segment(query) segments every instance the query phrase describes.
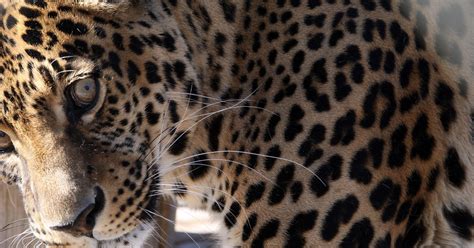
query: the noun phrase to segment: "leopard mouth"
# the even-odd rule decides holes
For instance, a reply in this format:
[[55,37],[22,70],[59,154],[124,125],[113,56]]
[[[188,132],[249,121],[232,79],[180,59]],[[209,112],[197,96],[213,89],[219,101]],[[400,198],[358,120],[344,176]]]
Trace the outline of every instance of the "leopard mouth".
[[[160,177],[150,177],[150,183],[147,189],[146,195],[145,197],[146,201],[146,205],[140,207],[141,211],[137,217],[137,219],[141,224],[138,225],[133,229],[126,233],[123,233],[120,237],[106,238],[102,238],[96,234],[91,236],[92,239],[100,243],[116,242],[126,238],[130,234],[146,226],[154,225],[155,223],[156,212],[158,206],[159,194],[157,194],[159,187]],[[155,175],[156,175],[157,165],[153,165],[152,168],[147,170],[147,174]],[[148,178],[148,175],[144,178]]]
[[[150,184],[146,193],[146,205],[140,208],[141,212],[137,217],[140,223],[131,230],[118,236],[108,238],[105,232],[103,238],[102,235],[93,230],[90,232],[79,235],[70,234],[70,238],[62,241],[56,242],[53,240],[44,240],[37,236],[37,240],[47,246],[58,247],[76,247],[74,242],[78,242],[87,247],[109,247],[109,245],[114,244],[121,243],[133,236],[138,236],[142,237],[142,231],[150,229],[150,226],[153,226],[155,221],[155,214],[157,209],[159,197],[156,193],[159,187],[159,178],[154,178],[156,179],[150,180]],[[86,219],[87,225],[93,226],[96,225],[96,217],[106,212],[105,205],[106,199],[104,192],[101,190],[96,190],[96,202],[100,202],[104,204],[97,204],[90,212]],[[145,240],[147,235],[145,231],[144,238]]]

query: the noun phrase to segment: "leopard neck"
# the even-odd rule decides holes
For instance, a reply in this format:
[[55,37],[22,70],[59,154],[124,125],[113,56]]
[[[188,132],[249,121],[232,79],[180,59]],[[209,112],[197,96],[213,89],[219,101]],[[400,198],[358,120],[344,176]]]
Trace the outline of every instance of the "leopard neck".
[[215,8],[213,1],[198,0],[196,1],[177,1],[164,7],[169,8],[186,43],[190,52],[189,56],[197,72],[201,87],[201,94],[208,97],[223,98],[232,98],[230,94],[230,89],[234,83],[234,73],[233,68],[237,52],[236,48],[238,44],[238,33],[242,31],[238,29],[241,25],[243,1],[220,1],[219,8]]

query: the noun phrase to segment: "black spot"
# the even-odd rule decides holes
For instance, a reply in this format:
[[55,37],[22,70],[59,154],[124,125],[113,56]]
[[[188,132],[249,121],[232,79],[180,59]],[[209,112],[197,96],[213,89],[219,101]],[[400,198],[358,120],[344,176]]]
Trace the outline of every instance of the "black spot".
[[124,49],[123,39],[122,35],[121,35],[118,33],[114,33],[112,37],[112,41],[113,41],[115,47],[119,50],[124,50],[125,48]]
[[25,1],[26,3],[42,8],[46,8],[48,6],[46,2],[43,0],[29,0]]
[[369,54],[369,63],[370,69],[374,71],[378,71],[380,69],[383,57],[383,53],[381,49],[380,48],[376,48],[376,49],[371,50]]
[[185,75],[186,67],[186,66],[183,62],[179,61],[176,61],[173,65],[173,71],[174,71],[176,76],[178,79],[183,80]]
[[386,222],[394,218],[395,215],[397,211],[398,205],[400,201],[401,191],[401,186],[395,183],[390,193],[388,200],[382,213],[382,214],[381,218],[383,222]]
[[391,0],[381,0],[379,1],[381,6],[387,11],[391,11],[392,9]]
[[363,32],[362,34],[365,41],[370,42],[372,42],[374,38],[373,37],[373,33],[375,28],[375,24],[373,20],[371,19],[366,19],[364,23]]
[[398,247],[415,247],[419,241],[424,239],[426,228],[423,224],[422,219],[422,213],[425,207],[425,203],[422,201],[417,201],[411,208],[405,233],[397,238],[395,246]]
[[306,15],[304,18],[304,23],[309,26],[314,25],[320,28],[324,26],[324,23],[326,18],[326,14],[320,14],[318,15]]
[[51,71],[49,70],[44,66],[40,66],[38,70],[40,73],[43,79],[47,86],[51,88],[54,93],[56,90],[56,83],[55,79],[52,75]]
[[219,0],[219,2],[223,10],[226,21],[231,23],[235,22],[235,17],[236,7],[231,1],[225,0]]
[[312,78],[310,79],[313,79],[320,83],[324,83],[328,82],[328,78],[326,69],[325,68],[326,64],[326,60],[323,58],[324,59],[320,59],[314,62],[312,67],[311,74]]
[[362,64],[358,63],[355,63],[351,71],[351,78],[356,84],[360,84],[363,82],[365,74],[365,70]]
[[260,182],[249,186],[249,187],[246,194],[246,200],[245,207],[248,208],[255,202],[259,200],[263,195],[265,191],[266,186],[264,182]]
[[348,234],[345,236],[340,245],[341,248],[364,247],[369,247],[371,242],[374,237],[374,228],[368,218],[365,218],[353,224]]
[[157,124],[160,118],[160,114],[158,113],[153,112],[153,104],[149,103],[148,103],[145,108],[145,113],[148,124],[153,125]]
[[375,10],[377,6],[374,0],[360,0],[360,1],[362,5],[366,10],[371,11]]
[[398,128],[393,131],[391,138],[391,148],[388,161],[391,168],[398,167],[400,167],[405,163],[406,151],[405,139],[407,134],[407,130],[406,126],[402,124]]
[[345,66],[347,64],[356,62],[360,60],[361,58],[361,53],[359,47],[355,45],[351,45],[347,46],[344,52],[336,57],[335,63],[338,68]]
[[268,200],[268,204],[270,205],[274,205],[278,204],[283,200],[285,196],[289,186],[293,179],[295,171],[295,167],[294,164],[288,164],[280,170],[275,181],[276,183],[269,195]]
[[10,15],[7,17],[6,24],[6,25],[8,29],[12,29],[18,22],[16,18]]
[[188,138],[187,133],[181,132],[179,132],[174,135],[176,135],[176,139],[172,142],[168,150],[171,154],[176,156],[182,154],[185,150],[187,146],[188,142]]
[[400,85],[404,88],[405,88],[409,85],[410,81],[410,76],[413,71],[414,63],[412,59],[407,59],[403,65],[401,70],[400,71]]
[[412,203],[409,199],[401,204],[399,209],[398,210],[396,218],[396,223],[399,224],[408,218],[409,213],[410,213]]
[[402,54],[405,50],[408,45],[410,40],[409,36],[402,28],[398,22],[394,21],[395,22],[392,22],[390,26],[390,30],[391,36],[394,41],[395,45],[395,49],[397,53]]
[[337,101],[341,101],[345,99],[350,93],[352,90],[352,88],[347,82],[346,76],[342,73],[338,73],[335,78],[335,97]]
[[25,51],[30,57],[35,59],[41,62],[42,60],[43,62],[46,58],[38,51],[34,49],[25,49]]
[[325,134],[326,130],[324,126],[320,124],[316,124],[310,131],[308,137],[300,146],[298,151],[298,155],[306,158],[304,165],[309,166],[313,164],[313,162],[320,158],[323,154],[322,150],[317,145],[325,140]]
[[161,46],[168,50],[169,52],[173,52],[177,49],[175,45],[175,38],[172,36],[167,32],[161,34],[162,39],[158,39],[159,42],[157,42],[159,46]]
[[384,65],[384,71],[389,74],[393,73],[395,69],[395,54],[391,51],[387,51],[386,53]]
[[292,68],[294,73],[299,73],[301,71],[301,67],[304,62],[305,56],[305,52],[300,50],[296,53],[295,54],[292,61]]
[[379,182],[375,188],[371,191],[369,198],[371,203],[374,208],[374,209],[379,210],[384,206],[388,199],[392,191],[393,191],[394,185],[393,181],[390,179],[383,179],[383,180]]
[[129,47],[131,51],[139,55],[143,54],[143,48],[145,45],[139,38],[133,35],[130,38],[130,40]]
[[135,85],[137,81],[138,76],[142,75],[138,67],[133,61],[129,60],[127,64],[127,73],[130,84]]
[[212,210],[219,213],[223,211],[225,207],[226,203],[226,201],[224,196],[222,196],[218,198],[213,204],[211,208],[212,208]]
[[324,195],[329,191],[330,185],[330,180],[333,181],[338,180],[341,176],[341,172],[343,160],[341,156],[337,155],[334,155],[324,164],[317,170],[311,179],[310,186],[312,190],[317,197],[320,197]]
[[302,247],[306,244],[306,240],[303,234],[308,231],[312,229],[315,225],[318,214],[317,210],[309,210],[311,211],[303,212],[298,214],[293,218],[287,231],[287,239],[285,247]]
[[447,153],[444,163],[444,167],[446,171],[447,177],[450,183],[454,186],[459,188],[462,187],[465,182],[466,178],[466,174],[464,166],[461,163],[457,150],[453,148],[450,148]]
[[106,38],[107,37],[107,33],[106,33],[105,29],[104,29],[101,27],[96,26],[95,28],[94,26],[94,32],[96,35],[98,37],[102,39]]
[[43,35],[41,32],[41,31],[31,29],[27,29],[26,31],[21,37],[25,42],[31,45],[36,46],[41,45],[43,42]]
[[265,133],[264,141],[268,142],[269,141],[275,136],[276,132],[276,128],[278,124],[281,120],[281,117],[278,115],[272,115],[269,120],[268,123]]
[[173,67],[170,63],[164,62],[163,64],[163,68],[165,76],[166,81],[171,88],[174,89],[176,86],[176,81],[173,76],[173,71],[174,71]]
[[156,64],[152,62],[146,62],[145,64],[146,76],[148,83],[153,84],[155,84],[161,82],[161,78],[158,74],[158,68]]
[[322,41],[323,42],[325,37],[323,33],[318,33],[310,37],[307,43],[307,47],[312,50],[314,50],[316,51],[320,49],[322,45]]
[[277,145],[275,145],[268,150],[264,163],[266,171],[267,170],[271,170],[275,164],[276,160],[281,156],[281,151],[279,146]]
[[256,226],[257,222],[258,215],[255,213],[253,213],[247,220],[244,225],[242,233],[242,241],[247,241],[250,237],[252,233],[255,226]]
[[280,221],[276,219],[271,219],[271,220],[267,222],[260,228],[259,232],[255,238],[252,242],[251,247],[254,248],[259,248],[264,247],[265,243],[266,240],[275,237],[278,232],[279,227],[280,225]]
[[18,12],[29,19],[33,19],[38,17],[42,15],[42,13],[37,9],[26,7],[21,7]]
[[418,171],[414,170],[408,179],[407,192],[407,196],[416,196],[420,189],[421,188],[422,180],[420,173]]
[[368,152],[366,149],[362,149],[357,152],[354,156],[351,162],[349,175],[351,179],[355,180],[360,183],[367,184],[371,182],[372,178],[372,174],[368,168],[367,169],[368,157]]
[[288,53],[291,50],[298,45],[298,41],[295,39],[290,39],[284,43],[283,48],[284,53]]
[[211,150],[216,151],[219,149],[219,138],[221,131],[222,127],[223,115],[219,115],[213,119],[210,124],[209,123],[208,132],[209,146]]
[[355,111],[351,110],[349,110],[345,115],[339,118],[336,122],[334,126],[333,135],[330,142],[332,146],[339,145],[337,144],[347,145],[351,143],[354,139],[355,135],[354,128],[354,126],[356,119]]
[[400,112],[403,113],[409,112],[415,106],[419,103],[421,99],[420,96],[419,92],[415,92],[403,97],[400,101]]
[[236,224],[238,216],[239,216],[241,211],[241,207],[239,203],[237,202],[233,202],[229,209],[229,212],[225,215],[224,222],[227,228],[230,229]]
[[204,152],[205,151],[199,151],[194,157],[189,168],[189,175],[192,180],[196,180],[201,178],[205,176],[211,167],[208,157]]
[[420,92],[422,97],[424,98],[428,95],[429,91],[429,85],[431,74],[430,70],[430,66],[429,62],[424,59],[420,59],[418,63],[418,69],[420,77]]
[[454,94],[451,88],[443,82],[440,82],[437,88],[436,92],[435,101],[436,105],[438,105],[440,109],[440,115],[439,117],[442,123],[443,127],[446,132],[450,130],[452,123],[456,120],[457,114],[456,110],[454,106]]
[[321,230],[321,235],[323,239],[327,241],[331,241],[338,233],[341,224],[346,224],[350,221],[357,210],[359,206],[359,202],[357,198],[353,195],[348,195],[345,199],[341,199],[335,202],[331,208],[328,212],[324,220],[322,229]]
[[371,155],[374,168],[378,168],[381,166],[383,158],[383,153],[385,145],[385,144],[384,140],[376,138],[374,138],[369,142],[369,146],[368,147],[370,155]]
[[448,209],[446,206],[443,209],[443,214],[447,221],[451,229],[460,237],[468,241],[472,240],[473,235],[471,230],[474,226],[474,216],[469,210],[464,207],[453,207]]
[[344,32],[342,30],[336,29],[331,34],[329,38],[329,46],[332,47],[337,46],[338,42],[338,41],[342,40],[344,36]]
[[415,126],[412,131],[412,142],[413,146],[411,152],[411,158],[415,158],[417,157],[423,160],[427,160],[430,159],[434,149],[436,143],[434,137],[428,133],[429,129],[428,125],[429,121],[428,117],[423,112],[418,118]]
[[69,19],[64,19],[60,21],[56,26],[59,30],[69,35],[83,35],[87,34],[88,30],[88,28],[85,24],[78,22],[77,23]]
[[293,203],[297,203],[299,199],[303,192],[303,184],[299,181],[297,181],[293,183],[290,189],[292,199]]
[[294,104],[292,107],[289,114],[289,117],[287,126],[285,130],[285,139],[286,141],[290,141],[294,140],[297,135],[303,131],[303,125],[298,122],[304,117],[305,113],[303,109],[298,105]]
[[120,65],[120,58],[117,53],[113,52],[109,52],[109,57],[108,55],[109,62],[112,68],[119,76],[123,76],[123,74]]

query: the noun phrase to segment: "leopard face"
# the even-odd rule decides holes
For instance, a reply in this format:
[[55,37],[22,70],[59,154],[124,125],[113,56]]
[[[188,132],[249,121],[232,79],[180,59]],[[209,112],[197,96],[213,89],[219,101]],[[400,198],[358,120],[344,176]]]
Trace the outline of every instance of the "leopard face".
[[[161,28],[150,28],[158,21],[167,22],[166,17],[146,10],[130,9],[125,20],[118,17],[126,11],[106,5],[90,7],[84,5],[37,1],[27,1],[7,6],[3,18],[1,36],[1,73],[2,111],[0,124],[1,134],[1,166],[2,178],[9,183],[16,183],[20,187],[33,234],[49,246],[94,247],[100,245],[124,246],[133,244],[139,246],[153,229],[157,199],[161,197],[158,191],[158,151],[156,139],[172,153],[179,153],[179,144],[170,142],[170,136],[185,138],[182,131],[193,132],[187,125],[174,125],[177,117],[187,105],[168,100],[166,92],[179,92],[186,87],[192,88],[195,80],[192,70],[187,69],[187,61],[176,37],[177,31],[165,25]],[[169,109],[172,116],[162,114]]]

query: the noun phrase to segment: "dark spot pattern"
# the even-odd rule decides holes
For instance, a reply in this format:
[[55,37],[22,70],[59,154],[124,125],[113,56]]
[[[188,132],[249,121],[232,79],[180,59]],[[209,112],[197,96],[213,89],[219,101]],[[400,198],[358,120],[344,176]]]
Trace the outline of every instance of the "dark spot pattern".
[[321,230],[321,237],[327,241],[331,241],[337,234],[341,225],[349,223],[355,213],[358,209],[359,205],[358,199],[354,195],[350,195],[345,198],[339,200],[335,202],[327,214],[324,219],[323,226]]
[[285,247],[302,247],[306,244],[306,240],[303,235],[306,231],[312,230],[315,225],[318,214],[317,210],[312,210],[297,214],[292,220],[288,229],[287,232],[288,237],[286,242]]

